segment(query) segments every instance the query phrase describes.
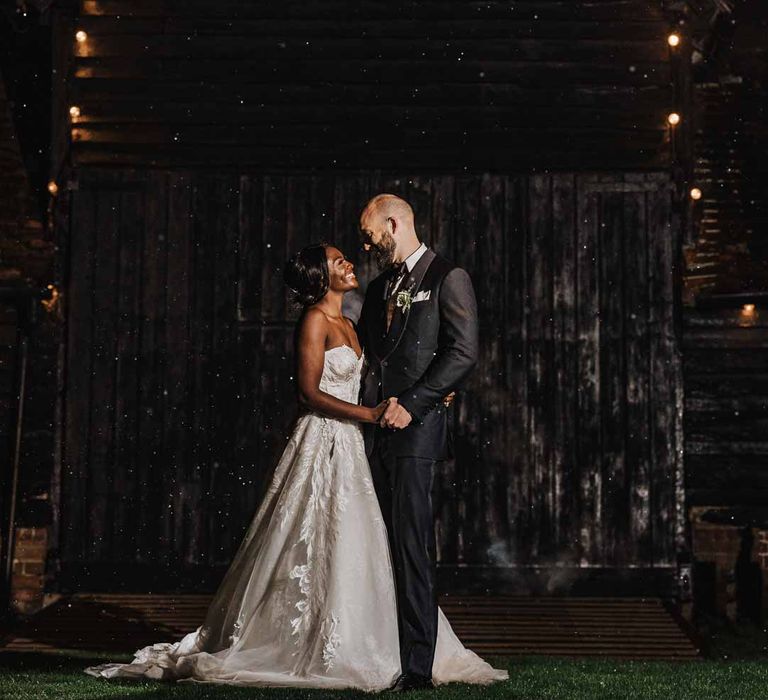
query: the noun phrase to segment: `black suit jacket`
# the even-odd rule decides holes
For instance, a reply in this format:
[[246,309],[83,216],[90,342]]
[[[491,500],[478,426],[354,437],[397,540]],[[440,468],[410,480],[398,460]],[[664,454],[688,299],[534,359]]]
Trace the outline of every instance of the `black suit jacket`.
[[414,419],[404,430],[383,429],[371,423],[364,426],[366,450],[370,457],[376,440],[387,440],[394,455],[415,456],[439,460],[451,457],[449,415],[452,410],[445,407],[441,400],[465,379],[477,362],[478,348],[477,304],[468,273],[428,248],[398,289],[410,291],[413,300],[419,293],[427,299],[412,302],[409,309],[396,308],[389,331],[386,330],[386,304],[384,293],[388,275],[383,273],[369,284],[358,324],[358,333],[367,357],[361,387],[361,402],[367,406],[375,406],[385,398],[395,396]]

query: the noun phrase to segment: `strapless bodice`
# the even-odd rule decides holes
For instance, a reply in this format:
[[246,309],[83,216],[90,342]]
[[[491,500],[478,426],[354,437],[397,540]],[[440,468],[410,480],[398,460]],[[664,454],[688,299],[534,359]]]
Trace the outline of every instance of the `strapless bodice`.
[[324,365],[319,387],[321,391],[328,393],[341,400],[353,403],[358,402],[361,373],[363,362],[363,354],[358,358],[354,349],[348,345],[340,345],[325,351]]

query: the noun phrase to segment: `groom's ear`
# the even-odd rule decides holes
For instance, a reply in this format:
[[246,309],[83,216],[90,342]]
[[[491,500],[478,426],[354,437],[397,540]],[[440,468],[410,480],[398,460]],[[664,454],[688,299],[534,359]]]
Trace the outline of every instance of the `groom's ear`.
[[388,222],[391,228],[391,234],[394,235],[396,231],[397,227],[397,221],[392,217],[387,217],[386,221]]

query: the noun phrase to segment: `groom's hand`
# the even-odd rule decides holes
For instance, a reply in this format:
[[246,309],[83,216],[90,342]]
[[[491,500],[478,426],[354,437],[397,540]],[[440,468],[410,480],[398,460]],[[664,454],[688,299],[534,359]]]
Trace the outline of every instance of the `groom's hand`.
[[408,426],[412,420],[412,416],[403,406],[399,404],[396,397],[390,397],[388,405],[380,421],[380,426],[385,428],[402,429]]

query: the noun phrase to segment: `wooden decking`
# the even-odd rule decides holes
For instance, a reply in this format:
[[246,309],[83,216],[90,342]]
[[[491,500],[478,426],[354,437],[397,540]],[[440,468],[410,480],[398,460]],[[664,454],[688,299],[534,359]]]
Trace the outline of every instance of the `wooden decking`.
[[[699,649],[659,599],[649,598],[533,598],[518,596],[474,597],[442,597],[441,606],[462,642],[482,655],[541,655],[635,659],[691,660],[699,657]],[[90,594],[82,593],[61,598],[0,640],[0,650],[41,652],[68,649],[131,652],[144,645],[162,641],[174,641],[201,623],[210,599],[210,595],[124,594]]]

